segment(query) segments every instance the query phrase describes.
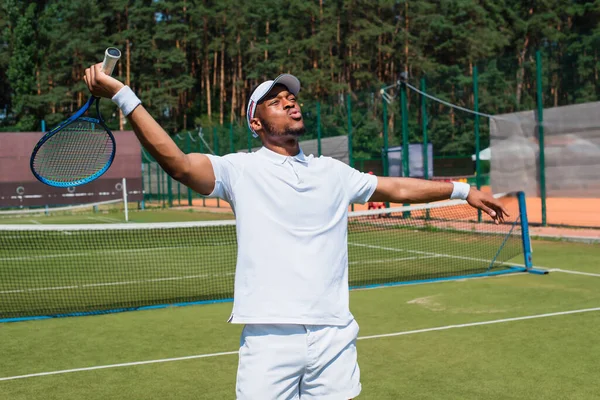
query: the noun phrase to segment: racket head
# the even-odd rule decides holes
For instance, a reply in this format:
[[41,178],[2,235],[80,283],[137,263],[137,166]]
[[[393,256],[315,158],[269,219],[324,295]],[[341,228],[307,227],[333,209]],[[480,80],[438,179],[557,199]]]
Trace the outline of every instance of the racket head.
[[91,98],[85,106],[74,115],[43,136],[34,148],[30,160],[31,171],[38,180],[50,186],[59,187],[70,187],[79,186],[91,182],[105,173],[111,165],[114,159],[116,151],[116,144],[113,134],[104,122],[99,111],[99,101],[96,102],[97,118],[85,117],[81,115],[91,106],[95,99]]

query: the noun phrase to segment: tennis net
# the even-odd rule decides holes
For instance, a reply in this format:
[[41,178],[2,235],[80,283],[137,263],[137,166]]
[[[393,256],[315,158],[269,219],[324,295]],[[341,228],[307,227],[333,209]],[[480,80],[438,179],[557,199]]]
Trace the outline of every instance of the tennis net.
[[[173,305],[230,300],[233,296],[236,250],[235,221],[207,221],[199,222],[90,225],[0,225],[0,320],[5,321],[47,316],[85,315]],[[525,242],[519,212],[504,224],[494,225],[488,216],[478,222],[478,213],[463,201],[449,201],[435,204],[350,213],[348,224],[349,286],[356,288],[519,271],[510,262],[521,264],[523,258],[515,258],[523,252]]]

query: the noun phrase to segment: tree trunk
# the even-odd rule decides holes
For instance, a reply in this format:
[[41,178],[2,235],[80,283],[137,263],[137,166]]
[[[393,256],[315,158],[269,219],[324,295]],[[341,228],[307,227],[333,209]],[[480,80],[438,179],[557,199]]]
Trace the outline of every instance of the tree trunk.
[[524,65],[525,58],[529,42],[529,37],[528,34],[525,38],[523,46],[520,52],[517,57],[518,61],[517,81],[516,92],[516,103],[517,109],[521,102],[522,90],[523,89],[524,71],[525,66]]
[[404,37],[405,37],[404,49],[405,61],[404,72],[408,73],[409,57],[409,33],[408,35],[409,30],[409,26],[408,5],[408,0],[406,0],[405,5],[405,33]]
[[270,27],[270,23],[267,19],[266,24],[265,30],[266,34],[266,41],[265,39],[266,47],[264,53],[264,60],[267,61],[268,59],[268,51],[269,39]]
[[225,87],[225,39],[223,34],[221,37],[222,42],[221,47],[221,68],[220,91],[220,116],[219,121],[221,125],[223,125],[224,119],[224,103],[226,98]]
[[205,78],[205,84],[207,100],[207,112],[209,123],[212,123],[212,117],[211,94],[211,89],[210,74],[208,58],[205,58],[204,74]]

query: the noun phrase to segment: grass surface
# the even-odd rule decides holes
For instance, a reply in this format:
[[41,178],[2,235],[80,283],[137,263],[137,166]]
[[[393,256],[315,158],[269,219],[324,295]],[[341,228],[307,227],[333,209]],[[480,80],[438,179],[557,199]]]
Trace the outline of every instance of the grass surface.
[[[361,399],[598,399],[597,378],[600,374],[600,348],[597,337],[600,312],[583,313],[358,341],[363,388]],[[225,323],[232,304],[215,304],[106,315],[24,322],[0,325],[0,377],[77,368],[232,351],[237,350],[241,326]],[[596,307],[600,307],[600,277],[576,275],[556,272],[545,276],[523,274],[491,278],[350,292],[351,308],[361,327],[360,336],[373,335]],[[0,382],[0,399],[225,399],[234,398],[237,355],[222,355],[208,358],[77,372]],[[534,263],[543,267],[576,270],[600,274],[599,251],[597,245],[534,241]]]

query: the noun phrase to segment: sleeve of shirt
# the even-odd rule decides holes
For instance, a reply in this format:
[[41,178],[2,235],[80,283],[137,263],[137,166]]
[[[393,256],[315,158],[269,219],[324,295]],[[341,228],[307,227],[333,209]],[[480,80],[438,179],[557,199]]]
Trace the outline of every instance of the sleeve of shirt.
[[216,156],[207,154],[207,156],[210,160],[212,165],[215,177],[215,186],[212,193],[207,196],[213,198],[221,198],[231,203],[234,198],[234,194],[233,191],[237,182],[240,178],[243,171],[243,164],[241,161],[242,157],[238,154],[230,154],[223,156]]
[[358,203],[363,204],[367,202],[376,190],[377,186],[377,177],[374,175],[363,173],[338,160],[334,160],[337,165],[341,181],[349,198],[349,203]]

